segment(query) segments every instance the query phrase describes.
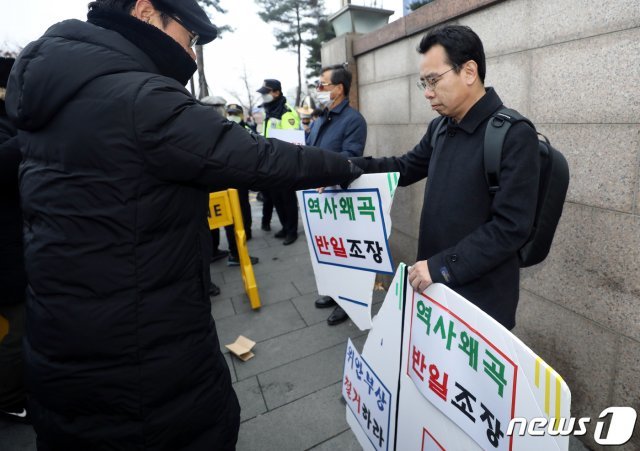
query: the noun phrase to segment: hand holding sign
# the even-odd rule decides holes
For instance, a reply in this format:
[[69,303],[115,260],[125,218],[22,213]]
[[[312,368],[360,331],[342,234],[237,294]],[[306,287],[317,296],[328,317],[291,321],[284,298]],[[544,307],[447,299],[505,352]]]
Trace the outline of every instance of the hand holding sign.
[[417,262],[413,265],[408,267],[408,280],[411,286],[418,292],[422,292],[425,290],[433,283],[430,274],[427,260]]

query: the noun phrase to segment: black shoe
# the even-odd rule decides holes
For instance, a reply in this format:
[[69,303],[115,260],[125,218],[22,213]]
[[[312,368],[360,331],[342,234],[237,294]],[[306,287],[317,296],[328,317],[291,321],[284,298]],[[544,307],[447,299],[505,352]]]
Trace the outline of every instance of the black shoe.
[[[229,255],[229,257],[227,261],[227,266],[238,266],[240,265],[240,261],[238,256]],[[251,262],[252,266],[259,263],[259,258],[250,256],[249,258]]]
[[221,292],[220,288],[218,286],[211,282],[209,289],[209,296],[213,297],[214,296],[218,296]]
[[297,234],[293,235],[287,235],[283,243],[283,245],[289,245],[293,243],[297,240],[298,236]]
[[4,409],[0,409],[0,419],[7,421],[18,423],[26,424],[30,424],[31,422],[30,418],[26,409],[23,404],[19,406],[14,406]]
[[315,307],[318,308],[327,308],[336,306],[337,304],[335,300],[329,296],[323,296],[321,297],[315,301]]
[[286,237],[287,235],[284,229],[283,229],[278,232],[274,234],[275,239],[276,238],[280,238],[281,239]]
[[229,255],[229,251],[225,250],[217,250],[212,253],[211,262],[214,262],[221,259],[226,257]]
[[348,319],[349,318],[345,311],[339,306],[337,306],[328,318],[327,323],[331,326],[336,325],[342,323]]
[[269,224],[262,224],[261,229],[264,231],[271,231],[271,228]]

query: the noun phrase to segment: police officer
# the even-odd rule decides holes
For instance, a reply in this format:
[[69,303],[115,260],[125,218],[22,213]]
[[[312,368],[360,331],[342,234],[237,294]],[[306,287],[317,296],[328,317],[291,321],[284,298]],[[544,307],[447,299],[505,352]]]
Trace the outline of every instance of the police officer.
[[[272,129],[300,129],[300,120],[298,114],[287,102],[286,98],[283,94],[280,81],[275,79],[265,79],[261,88],[256,91],[261,94],[265,113],[265,119],[263,123],[263,135],[268,138]],[[277,238],[284,238],[283,245],[289,245],[297,240],[298,217],[297,202],[295,191],[288,191],[274,190],[263,194],[264,199],[263,207],[262,230],[269,230],[273,205],[277,213],[283,228],[273,236]]]

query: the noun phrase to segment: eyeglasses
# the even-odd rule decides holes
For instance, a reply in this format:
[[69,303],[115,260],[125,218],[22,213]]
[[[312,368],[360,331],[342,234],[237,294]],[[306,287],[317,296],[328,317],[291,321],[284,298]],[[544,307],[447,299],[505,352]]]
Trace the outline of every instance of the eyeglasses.
[[190,49],[196,45],[200,38],[199,34],[193,31],[189,31],[184,24],[182,20],[177,16],[176,15],[168,14],[169,16],[185,28],[190,34],[190,38],[189,45]]
[[416,82],[418,88],[423,91],[429,88],[429,90],[434,91],[437,84],[444,75],[453,70],[459,66],[453,66],[448,70],[440,74],[430,77],[422,78]]
[[317,90],[322,91],[328,87],[329,86],[336,86],[332,83],[328,82],[322,82],[318,81],[316,84],[316,86]]

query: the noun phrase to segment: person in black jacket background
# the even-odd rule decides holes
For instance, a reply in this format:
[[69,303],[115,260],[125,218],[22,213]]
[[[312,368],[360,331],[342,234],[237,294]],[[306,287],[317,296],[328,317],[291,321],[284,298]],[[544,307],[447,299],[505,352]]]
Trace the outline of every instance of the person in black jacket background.
[[40,450],[141,450],[234,450],[239,426],[239,406],[219,343],[207,293],[211,246],[206,218],[209,192],[231,187],[258,189],[300,189],[333,184],[347,184],[363,172],[337,154],[253,136],[199,102],[184,87],[196,69],[193,44],[205,44],[216,38],[216,30],[195,0],[96,0],[89,5],[88,21],[68,20],[52,26],[42,38],[28,45],[17,59],[10,76],[6,99],[7,113],[18,129],[22,155],[18,177],[24,219],[24,251],[27,276],[27,332],[24,344],[29,406]]
[[0,418],[17,421],[27,421],[26,398],[23,379],[22,339],[24,334],[24,310],[26,279],[23,256],[22,241],[22,217],[20,208],[18,188],[18,168],[21,157],[16,131],[6,116],[4,98],[7,81],[14,59],[0,56]]
[[519,294],[519,263],[517,252],[529,237],[535,215],[539,178],[539,156],[536,130],[521,121],[510,128],[504,143],[500,176],[500,190],[492,195],[485,179],[484,164],[484,136],[487,123],[493,114],[503,106],[494,89],[484,87],[486,65],[482,41],[468,26],[448,25],[433,30],[424,37],[417,48],[421,56],[419,87],[435,112],[446,118],[432,149],[431,141],[438,118],[430,123],[426,134],[413,150],[398,158],[357,158],[350,160],[368,172],[399,171],[401,187],[409,185],[427,177],[418,242],[417,262],[409,268],[409,280],[414,289],[421,292],[434,282],[445,284],[479,307],[508,329],[515,327],[515,316]]

